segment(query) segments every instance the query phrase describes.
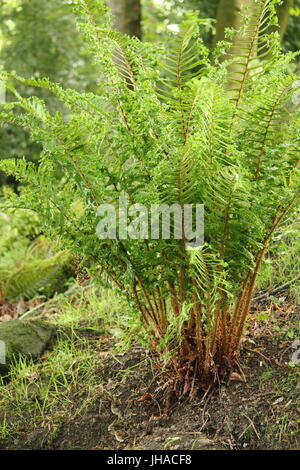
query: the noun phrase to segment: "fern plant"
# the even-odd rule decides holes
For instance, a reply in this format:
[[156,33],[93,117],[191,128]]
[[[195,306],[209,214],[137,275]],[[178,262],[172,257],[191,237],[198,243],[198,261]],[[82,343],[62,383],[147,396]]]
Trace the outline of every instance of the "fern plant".
[[[73,273],[72,266],[72,257],[70,253],[66,251],[58,251],[54,243],[51,243],[42,236],[38,237],[38,219],[36,215],[30,211],[14,210],[13,216],[6,212],[0,213],[0,299],[14,301],[21,298],[30,299],[39,294],[50,296],[64,288],[67,280]],[[34,241],[29,239],[34,237]]]
[[[179,33],[170,37],[170,41],[157,47],[122,35],[111,28],[111,15],[102,0],[76,0],[75,4],[79,25],[102,71],[98,94],[80,93],[44,79],[26,80],[8,73],[1,77],[16,97],[15,101],[1,106],[0,118],[3,124],[9,123],[29,129],[32,137],[44,146],[38,169],[25,161],[8,161],[1,163],[1,169],[25,183],[17,203],[40,213],[47,235],[64,242],[66,247],[87,260],[93,260],[95,273],[103,270],[127,298],[134,314],[139,315],[149,345],[167,360],[166,390],[177,397],[194,396],[200,388],[227,376],[237,363],[244,328],[260,267],[272,239],[287,215],[297,208],[300,194],[299,171],[299,112],[293,103],[300,87],[297,78],[291,71],[294,54],[281,54],[277,35],[267,31],[276,22],[275,9],[276,0],[256,0],[253,17],[246,17],[240,35],[241,47],[239,53],[227,44],[219,44],[212,60],[200,37],[201,22],[191,18],[182,24]],[[189,251],[184,239],[125,239],[99,240],[96,235],[97,207],[104,202],[117,206],[121,195],[131,204],[142,204],[148,208],[153,204],[205,204],[205,245]],[[68,120],[59,113],[52,115],[41,100],[34,97],[25,100],[17,91],[17,83],[46,88],[53,92],[69,110]],[[227,50],[227,59],[223,64],[219,59]],[[81,210],[74,210],[74,200],[80,203]],[[63,178],[57,178],[58,167]]]
[[[62,290],[66,284],[66,280],[72,275],[71,261],[72,259],[69,252],[60,252],[48,258],[31,261],[23,260],[14,266],[8,273],[4,268],[2,272],[0,264],[0,273],[1,291],[3,298],[8,300],[31,299],[40,294],[46,295],[48,297]],[[1,276],[6,277],[1,283]]]

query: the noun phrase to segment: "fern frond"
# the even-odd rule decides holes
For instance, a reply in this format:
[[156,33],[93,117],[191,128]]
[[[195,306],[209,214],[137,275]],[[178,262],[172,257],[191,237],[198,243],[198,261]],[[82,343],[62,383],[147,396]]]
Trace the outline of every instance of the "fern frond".
[[192,251],[190,257],[190,272],[195,284],[197,296],[202,306],[204,307],[207,320],[210,322],[211,327],[214,320],[215,320],[212,315],[216,306],[220,288],[224,277],[224,268],[222,260],[219,259],[217,255],[211,252],[209,247],[207,246]]
[[171,38],[167,53],[167,58],[160,64],[165,75],[158,84],[158,95],[168,106],[168,108],[178,114],[178,120],[185,143],[186,143],[190,132],[190,119],[198,94],[199,90],[197,86],[190,86],[191,82],[199,79],[207,72],[208,64],[208,52],[198,38],[199,31],[196,20],[191,20],[182,25],[182,29],[178,36]]
[[270,25],[277,21],[275,6],[278,0],[257,0],[253,5],[251,13],[245,24],[238,33],[237,43],[233,48],[232,54],[233,58],[230,63],[228,81],[231,85],[230,90],[235,107],[235,114],[241,103],[242,98],[250,78],[253,80],[266,69],[266,65],[261,66],[261,61],[271,61],[270,57],[274,46],[274,41],[278,47],[279,41],[274,34],[270,34]]
[[136,85],[136,78],[135,76],[138,70],[135,64],[135,55],[131,52],[130,47],[134,40],[129,38],[125,35],[117,31],[112,30],[108,33],[108,37],[111,38],[115,46],[114,55],[114,59],[117,65],[120,75],[127,84],[133,89]]
[[3,293],[5,298],[9,300],[17,300],[21,298],[30,299],[41,293],[45,293],[49,296],[60,290],[66,280],[66,271],[71,259],[70,254],[65,252],[66,253],[59,253],[51,258],[38,260],[28,263],[22,264],[9,274],[10,275],[4,284]]
[[[78,6],[77,11],[84,14],[85,18],[85,22],[80,24],[80,28],[84,33],[89,42],[93,44],[93,49],[101,65],[104,72],[108,77],[112,78],[113,68],[113,63],[119,76],[132,90],[136,84],[136,75],[139,71],[139,66],[135,63],[138,56],[140,63],[142,59],[141,54],[142,48],[139,41],[120,32],[112,29],[112,18],[111,13],[106,4],[103,0],[77,0]],[[107,61],[107,57],[103,61],[105,48],[111,51],[112,62]],[[115,75],[113,81],[115,85],[117,76]],[[138,47],[139,53],[136,52]]]
[[[95,119],[96,114],[102,117],[107,117],[105,99],[103,96],[99,96],[92,93],[81,93],[73,89],[67,88],[63,88],[60,84],[51,82],[48,78],[31,78],[29,79],[21,77],[15,74],[11,74],[1,75],[0,73],[0,80],[2,80],[6,83],[12,80],[31,86],[48,90],[52,93],[74,113],[80,111]],[[7,106],[7,108],[16,106],[10,102]]]
[[199,167],[192,150],[188,147],[181,147],[173,155],[173,159],[172,163],[167,165],[169,169],[164,179],[163,183],[159,189],[161,202],[170,205],[175,204],[179,204],[182,206],[185,204],[192,204],[197,202],[197,179],[196,175]]
[[197,145],[201,150],[201,161],[206,166],[221,164],[230,164],[230,155],[228,151],[232,141],[231,130],[231,106],[219,83],[214,83],[209,79],[204,78],[200,81],[200,85],[205,91],[205,96],[203,92],[199,104],[197,114],[197,124],[201,132],[200,134],[202,138],[197,141]]
[[260,95],[257,89],[255,95],[255,103],[251,102],[251,96],[245,102],[245,106],[240,108],[240,117],[243,119],[245,128],[241,136],[244,146],[246,141],[251,151],[247,152],[248,163],[255,180],[259,179],[264,166],[264,160],[267,150],[270,149],[274,152],[282,140],[288,142],[290,123],[290,114],[286,105],[295,91],[293,85],[295,81],[295,77],[291,75],[282,75],[276,74],[272,80],[268,79],[268,86],[263,86]]

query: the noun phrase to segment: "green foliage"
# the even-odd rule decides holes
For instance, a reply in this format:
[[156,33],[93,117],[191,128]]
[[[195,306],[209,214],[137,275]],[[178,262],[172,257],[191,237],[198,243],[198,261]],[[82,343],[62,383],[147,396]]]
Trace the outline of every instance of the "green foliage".
[[[1,230],[0,243],[0,287],[1,297],[10,300],[17,300],[21,298],[31,299],[37,295],[42,294],[48,297],[61,290],[72,273],[71,263],[72,257],[68,252],[59,251],[55,253],[55,245],[48,242],[42,237],[36,238],[37,234],[38,218],[30,211],[25,211],[20,209],[15,211],[13,216],[4,213],[0,213],[0,226]],[[34,242],[29,239],[35,238]]]
[[[44,259],[26,263],[19,266],[9,274],[4,284],[3,294],[5,298],[15,300],[21,298],[30,299],[41,293],[47,296],[51,296],[54,293],[62,289],[66,280],[68,270],[67,268],[70,263],[70,255],[67,253],[58,253],[58,254],[48,259]],[[69,276],[72,272],[70,266],[69,268]]]
[[[257,1],[251,9],[251,15],[245,10],[244,24],[242,26],[241,36],[237,35],[237,44],[233,46],[232,55],[230,62],[230,82],[234,98],[238,108],[249,78],[253,81],[257,79],[262,73],[268,71],[268,64],[273,65],[276,57],[279,53],[280,44],[278,38],[278,32],[271,32],[271,26],[277,26],[278,22],[275,7],[281,0],[275,0],[271,1]],[[236,31],[227,31],[227,37],[236,36]],[[260,67],[262,59],[264,62],[264,67]]]
[[0,377],[0,389],[1,411],[4,410],[0,417],[0,435],[2,439],[18,432],[10,418],[12,414],[17,417],[21,424],[29,427],[29,423],[41,424],[47,414],[54,415],[59,408],[60,419],[62,412],[74,394],[74,390],[82,391],[83,386],[86,394],[76,412],[77,416],[90,402],[92,392],[96,384],[96,377],[94,366],[93,350],[85,339],[77,338],[75,332],[72,338],[60,338],[52,351],[48,353],[42,362],[36,363],[20,357],[10,369],[8,378],[10,382],[9,386],[4,386],[2,377]]
[[[299,276],[300,270],[300,261],[299,257],[300,247],[300,224],[298,219],[290,221],[279,234],[274,236],[274,242],[271,247],[270,251],[262,267],[258,284],[258,288],[265,290],[276,290],[276,297],[281,296],[281,293],[289,292],[290,297],[296,304],[300,304],[300,280]],[[287,286],[281,290],[277,291],[281,286]]]
[[[79,0],[74,2],[79,18],[79,25],[103,73],[98,95],[63,88],[44,79],[28,79],[5,73],[3,78],[17,101],[1,107],[0,119],[28,129],[32,138],[43,145],[39,168],[22,161],[4,161],[0,168],[26,183],[20,197],[20,204],[39,212],[46,233],[51,237],[63,241],[67,249],[94,263],[94,272],[103,270],[124,294],[139,316],[152,346],[169,356],[178,394],[194,393],[197,388],[227,371],[235,362],[258,273],[275,231],[279,229],[287,214],[297,207],[300,193],[298,144],[299,140],[299,110],[294,104],[300,82],[288,70],[294,54],[280,54],[277,34],[265,34],[265,29],[276,22],[274,16],[276,1],[258,0],[254,19],[247,19],[239,33],[243,39],[243,53],[221,65],[210,62],[208,52],[199,37],[199,21],[190,17],[176,34],[160,48],[113,32],[109,12],[102,0]],[[102,203],[118,204],[121,195],[131,204],[143,204],[149,208],[151,204],[205,204],[205,246],[192,251],[186,248],[186,240],[134,240],[130,239],[98,240],[96,236],[97,208]],[[17,91],[19,84],[38,87],[52,91],[69,109],[68,119],[60,113],[52,114],[38,97],[24,98]],[[56,179],[58,167],[64,178]]]

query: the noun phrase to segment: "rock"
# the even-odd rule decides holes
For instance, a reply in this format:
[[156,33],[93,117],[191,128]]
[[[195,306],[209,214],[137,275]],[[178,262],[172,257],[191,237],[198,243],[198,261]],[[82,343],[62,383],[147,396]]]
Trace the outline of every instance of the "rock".
[[0,374],[6,374],[12,361],[16,358],[21,356],[28,358],[37,359],[50,344],[55,335],[55,328],[50,324],[40,320],[32,320],[28,321],[16,320],[11,320],[11,321],[0,323]]

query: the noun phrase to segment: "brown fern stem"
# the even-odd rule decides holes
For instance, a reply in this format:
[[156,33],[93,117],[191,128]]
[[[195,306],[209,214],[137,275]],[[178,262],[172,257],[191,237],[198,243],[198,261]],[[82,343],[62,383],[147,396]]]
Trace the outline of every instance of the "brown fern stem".
[[268,251],[269,247],[269,244],[274,233],[284,217],[297,200],[300,195],[300,188],[292,198],[290,202],[283,208],[279,206],[270,228],[263,242],[263,246],[256,258],[253,273],[247,275],[248,281],[244,288],[241,296],[237,304],[237,309],[234,317],[234,326],[231,331],[231,334],[229,350],[229,354],[234,354],[239,347],[245,322],[251,306],[252,297],[254,291],[259,270],[264,257]]

